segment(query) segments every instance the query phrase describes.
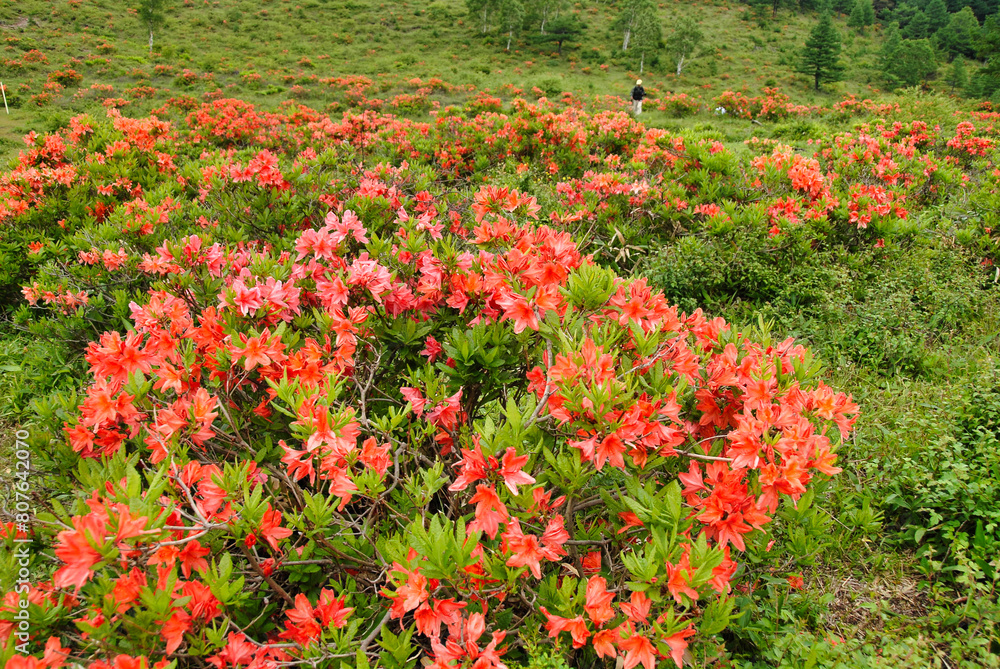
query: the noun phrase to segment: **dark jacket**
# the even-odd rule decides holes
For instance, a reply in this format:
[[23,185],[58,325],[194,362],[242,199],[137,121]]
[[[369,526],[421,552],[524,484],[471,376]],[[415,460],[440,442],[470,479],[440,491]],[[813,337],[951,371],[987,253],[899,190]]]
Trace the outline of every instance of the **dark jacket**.
[[644,89],[641,85],[637,85],[632,89],[631,96],[632,100],[640,101],[645,97],[645,93]]

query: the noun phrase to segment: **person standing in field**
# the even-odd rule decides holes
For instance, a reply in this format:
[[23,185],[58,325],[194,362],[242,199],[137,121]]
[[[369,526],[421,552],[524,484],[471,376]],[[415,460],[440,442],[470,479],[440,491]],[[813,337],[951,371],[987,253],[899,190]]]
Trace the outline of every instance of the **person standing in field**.
[[642,113],[642,101],[645,96],[645,92],[642,86],[642,79],[636,81],[636,84],[632,90],[631,95],[633,106],[633,112],[636,117]]

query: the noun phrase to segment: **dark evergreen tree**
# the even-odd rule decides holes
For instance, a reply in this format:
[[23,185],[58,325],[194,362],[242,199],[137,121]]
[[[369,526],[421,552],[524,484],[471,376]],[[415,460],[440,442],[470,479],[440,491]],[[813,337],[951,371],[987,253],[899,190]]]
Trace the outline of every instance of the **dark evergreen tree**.
[[841,42],[839,34],[833,25],[830,11],[825,11],[819,21],[810,34],[800,55],[800,60],[796,71],[814,78],[814,88],[819,91],[821,83],[841,81],[845,67],[839,60],[841,49]]
[[986,63],[970,81],[970,94],[975,97],[990,98],[1000,89],[1000,16],[994,15],[988,18],[984,24],[977,43],[977,56]]
[[531,42],[541,45],[553,42],[557,43],[558,55],[562,55],[562,49],[565,42],[577,40],[582,36],[587,26],[574,15],[563,14],[549,22],[545,35],[537,34],[531,38]]
[[947,53],[950,58],[958,56],[971,57],[975,55],[976,44],[979,38],[980,30],[979,23],[970,7],[966,6],[960,11],[951,15],[948,25],[939,31],[936,36],[940,48]]
[[856,0],[832,0],[831,5],[831,10],[839,14],[849,14],[853,11],[853,7],[857,4]]
[[771,19],[777,18],[779,10],[783,5],[787,4],[788,0],[769,0],[771,8]]
[[864,11],[861,0],[858,0],[854,5],[851,11],[846,26],[857,29],[863,35],[865,26],[864,15]]
[[768,26],[772,21],[774,17],[774,9],[773,11],[771,0],[747,0],[747,4],[749,9],[748,14],[746,18],[754,20],[761,28]]
[[906,87],[917,85],[926,80],[937,71],[937,65],[934,50],[929,40],[903,40],[895,52],[887,74],[896,85]]
[[950,87],[953,94],[957,91],[960,95],[963,94],[968,85],[968,76],[965,68],[963,56],[959,56],[954,59],[946,77],[946,82]]
[[912,20],[919,10],[915,5],[906,2],[895,5],[894,9],[886,14],[886,22],[896,21],[901,29],[905,28]]
[[895,58],[897,53],[901,46],[902,40],[901,32],[896,22],[891,22],[888,26],[884,33],[884,40],[883,45],[879,53],[879,64],[883,77],[890,86],[894,87],[898,85],[892,74]]
[[876,14],[880,17],[884,17],[892,10],[895,5],[895,0],[873,0],[873,6]]
[[903,32],[904,36],[908,39],[915,40],[927,38],[930,34],[930,23],[926,14],[922,11],[918,11],[913,17],[911,21],[907,24]]
[[927,18],[929,27],[928,34],[932,35],[947,25],[949,21],[948,11],[944,0],[930,0],[924,12]]
[[864,16],[864,25],[869,26],[873,25],[876,17],[874,8],[871,0],[862,0],[862,4]]
[[963,4],[971,7],[979,20],[983,21],[986,17],[997,13],[1000,8],[1000,0],[966,0]]

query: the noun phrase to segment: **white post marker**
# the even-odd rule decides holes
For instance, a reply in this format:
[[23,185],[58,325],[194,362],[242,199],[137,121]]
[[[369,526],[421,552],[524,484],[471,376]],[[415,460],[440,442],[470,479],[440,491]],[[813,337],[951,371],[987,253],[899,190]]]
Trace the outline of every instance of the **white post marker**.
[[5,93],[5,87],[1,81],[0,84],[0,93],[2,93],[3,99],[4,104],[7,115],[9,115],[9,110]]

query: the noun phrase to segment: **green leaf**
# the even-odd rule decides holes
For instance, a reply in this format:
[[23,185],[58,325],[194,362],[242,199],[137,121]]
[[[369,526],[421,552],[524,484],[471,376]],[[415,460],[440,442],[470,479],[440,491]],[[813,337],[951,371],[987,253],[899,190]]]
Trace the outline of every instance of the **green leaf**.
[[703,635],[712,635],[722,632],[729,624],[730,618],[735,602],[734,598],[731,597],[712,601],[704,610],[699,630]]
[[663,496],[665,504],[664,509],[667,513],[671,523],[676,526],[681,521],[682,498],[681,489],[677,481],[673,479],[665,488],[663,492]]

